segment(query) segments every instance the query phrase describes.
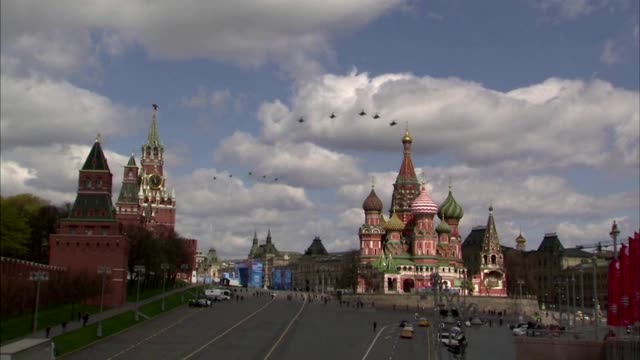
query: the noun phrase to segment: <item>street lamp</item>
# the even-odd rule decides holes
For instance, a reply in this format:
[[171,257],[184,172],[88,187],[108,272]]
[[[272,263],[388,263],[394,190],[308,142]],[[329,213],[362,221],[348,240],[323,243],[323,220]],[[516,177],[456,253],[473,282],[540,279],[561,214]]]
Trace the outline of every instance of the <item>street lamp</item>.
[[165,286],[167,275],[167,271],[169,268],[169,264],[165,263],[163,263],[161,264],[161,268],[163,271],[163,282],[162,295],[161,310],[164,311],[165,311]]
[[[111,268],[106,266],[100,266],[98,269],[98,274],[102,275],[101,295],[100,304],[100,315],[103,311],[103,303],[104,297],[105,281],[106,277],[111,274]],[[97,329],[97,336],[100,337],[102,336],[102,320],[100,317]]]
[[135,307],[135,321],[139,321],[139,303],[140,283],[140,276],[145,273],[145,266],[143,265],[135,265],[134,268],[134,272],[136,273],[137,277],[137,291]]
[[[181,264],[180,269],[181,267],[182,272],[186,275],[187,269],[188,271],[189,265],[187,264]],[[184,291],[181,291],[181,303],[184,303]]]
[[599,302],[597,288],[597,257],[593,255],[592,259],[593,269],[593,292],[594,302],[595,332],[595,339],[598,340],[598,328],[599,318],[598,314],[599,306]]
[[575,281],[575,276],[573,273],[571,277],[572,291],[572,298],[573,302],[572,307],[573,325],[576,326],[576,300],[575,285],[576,279]]
[[583,315],[582,318],[582,326],[584,326],[584,321],[586,313],[585,314],[584,297],[584,270],[581,263],[580,267],[581,266],[579,270],[580,276],[580,289],[581,293],[580,297],[581,303],[581,310]]
[[38,310],[39,306],[40,282],[49,280],[49,273],[45,271],[31,271],[29,280],[36,282],[36,291],[35,310],[33,328],[33,332],[35,333],[37,329]]
[[[525,283],[524,280],[520,279],[518,279],[517,282],[516,282],[519,287],[519,293],[520,301],[518,302],[522,302],[522,285]],[[521,313],[522,307],[520,306],[518,306],[519,309],[518,309]],[[516,303],[519,305],[522,305],[520,304]]]

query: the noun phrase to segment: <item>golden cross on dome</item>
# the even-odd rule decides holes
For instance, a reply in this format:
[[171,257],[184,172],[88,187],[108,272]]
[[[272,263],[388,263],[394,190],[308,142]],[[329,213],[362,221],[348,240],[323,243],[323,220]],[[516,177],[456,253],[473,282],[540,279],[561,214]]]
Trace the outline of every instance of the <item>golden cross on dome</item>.
[[452,187],[452,178],[453,177],[449,176],[449,191],[451,191]]
[[375,185],[375,176],[371,176],[371,188],[373,189]]
[[100,140],[101,134],[98,132],[95,139],[95,142],[99,142]]

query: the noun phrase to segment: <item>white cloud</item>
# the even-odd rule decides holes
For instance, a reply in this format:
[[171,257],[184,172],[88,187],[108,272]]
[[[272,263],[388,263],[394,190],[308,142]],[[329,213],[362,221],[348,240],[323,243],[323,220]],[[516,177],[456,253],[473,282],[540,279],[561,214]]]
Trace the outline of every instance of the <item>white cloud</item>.
[[309,142],[299,143],[280,142],[275,144],[262,143],[247,133],[237,132],[230,137],[222,141],[217,148],[215,156],[216,160],[233,163],[237,162],[253,167],[246,171],[251,171],[257,176],[256,180],[261,181],[260,176],[265,175],[271,181],[277,177],[281,183],[310,188],[317,188],[333,186],[350,182],[362,178],[362,174],[358,161],[353,157],[332,151]]
[[76,142],[80,139],[92,140],[98,132],[106,136],[116,135],[137,127],[132,120],[136,117],[137,111],[114,103],[108,98],[64,81],[56,81],[43,77],[33,76],[26,78],[17,77],[3,72],[0,79],[1,87],[0,99],[2,106],[0,111],[2,139],[1,145],[3,150],[17,146],[47,146],[53,144],[66,144]]
[[[78,172],[81,168],[93,144],[89,145],[53,145],[38,147],[19,147],[3,150],[2,155],[1,170],[2,196],[9,196],[21,193],[31,193],[51,201],[55,205],[59,205],[65,202],[72,202],[75,198],[78,181]],[[122,181],[122,169],[129,157],[118,154],[107,149],[104,142],[102,142],[103,149],[113,176],[114,192],[116,198]]]
[[[454,78],[417,77],[410,74],[387,74],[371,78],[365,73],[353,72],[344,76],[326,75],[318,80],[308,82],[294,95],[291,108],[277,100],[262,105],[257,116],[263,125],[262,139],[269,143],[286,142],[312,142],[323,146],[362,150],[385,151],[397,148],[399,138],[403,132],[403,122],[408,122],[415,141],[413,148],[416,153],[433,155],[444,151],[455,156],[456,160],[473,166],[511,163],[531,169],[580,165],[599,167],[610,164],[622,156],[622,165],[637,166],[640,142],[638,137],[640,117],[637,105],[638,92],[613,87],[610,83],[599,80],[586,81],[551,78],[541,83],[507,92],[495,91],[476,83]],[[357,116],[361,109],[367,109],[368,116]],[[391,120],[396,120],[400,126],[389,127]],[[382,116],[379,120],[371,117],[377,111]],[[306,123],[301,124],[296,120],[303,115]],[[334,111],[337,118],[328,117]]]
[[[46,39],[53,30],[60,41],[55,41],[55,50],[48,53],[62,55],[59,49],[74,43],[74,50],[68,55],[92,53],[92,46],[81,46],[72,38],[85,30],[109,35],[98,37],[99,48],[104,48],[108,54],[121,54],[123,46],[140,45],[153,57],[167,60],[212,59],[231,62],[248,66],[258,66],[271,61],[281,64],[286,71],[299,75],[318,72],[319,67],[314,58],[318,56],[329,56],[331,51],[328,41],[334,32],[359,28],[402,4],[403,0],[376,1],[370,0],[346,1],[289,1],[267,2],[260,1],[230,2],[193,1],[187,6],[169,1],[149,3],[141,1],[112,1],[108,3],[94,2],[59,1],[54,3],[35,1],[3,1],[2,21],[3,25],[2,38],[3,49],[15,50],[24,36]],[[46,66],[70,68],[74,60],[57,57]],[[24,53],[37,58],[43,52],[40,46]]]
[[637,231],[637,223],[625,216],[621,216],[614,218],[606,218],[599,221],[584,224],[566,221],[560,223],[555,226],[555,230],[558,234],[565,247],[572,247],[580,245],[593,245],[600,242],[605,243],[612,240],[608,235],[609,230],[614,220],[617,222],[620,231],[620,235],[618,239],[618,246],[627,241],[627,237],[632,235],[634,231]]
[[542,11],[550,13],[561,18],[573,19],[587,15],[599,9],[609,6],[617,6],[616,1],[608,0],[532,0],[532,5]]
[[229,89],[226,89],[210,91],[201,85],[197,90],[196,94],[190,97],[184,97],[182,100],[182,104],[187,107],[194,108],[202,108],[210,106],[212,110],[219,113],[227,110],[233,102],[234,108],[233,110],[241,110],[238,107],[242,100],[240,96],[234,101],[234,97]]

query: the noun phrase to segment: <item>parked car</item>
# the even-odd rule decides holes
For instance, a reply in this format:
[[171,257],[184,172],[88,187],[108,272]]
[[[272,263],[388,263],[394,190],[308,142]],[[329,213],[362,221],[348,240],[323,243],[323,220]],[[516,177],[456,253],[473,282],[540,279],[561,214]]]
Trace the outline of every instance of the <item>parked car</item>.
[[189,307],[207,307],[211,306],[212,303],[211,300],[205,299],[206,298],[202,298],[198,299],[191,299],[189,302]]
[[401,328],[403,328],[407,325],[407,321],[405,320],[401,320],[400,325]]

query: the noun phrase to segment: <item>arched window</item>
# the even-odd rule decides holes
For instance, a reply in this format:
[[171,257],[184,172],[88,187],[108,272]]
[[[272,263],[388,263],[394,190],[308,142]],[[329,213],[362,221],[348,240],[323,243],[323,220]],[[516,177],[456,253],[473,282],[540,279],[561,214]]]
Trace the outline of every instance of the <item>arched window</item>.
[[491,263],[495,265],[496,263],[496,255],[492,255],[491,258]]
[[134,171],[130,170],[129,169],[127,177],[128,176],[130,178],[134,177],[133,176],[133,172]]
[[487,264],[487,255],[484,255],[483,258],[483,264]]
[[97,188],[102,188],[102,179],[98,179],[97,182]]
[[90,188],[92,187],[92,183],[90,179],[86,179],[85,182],[85,186],[86,188]]

